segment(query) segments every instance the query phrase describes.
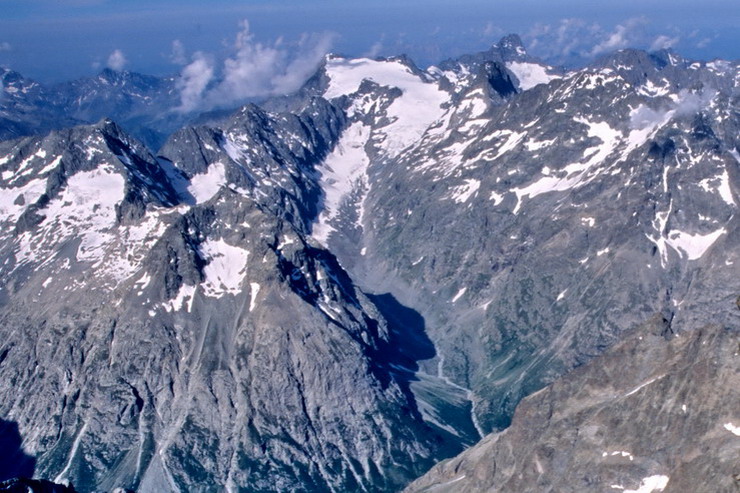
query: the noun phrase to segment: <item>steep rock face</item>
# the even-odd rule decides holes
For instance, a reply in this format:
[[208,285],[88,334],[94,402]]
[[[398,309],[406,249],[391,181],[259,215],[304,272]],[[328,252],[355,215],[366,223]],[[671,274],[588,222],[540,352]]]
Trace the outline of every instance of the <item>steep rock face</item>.
[[[229,148],[229,129],[183,131],[200,155],[213,151],[215,157],[201,162],[172,155],[158,161],[111,122],[2,144],[3,261],[0,297],[2,416],[18,425],[25,452],[35,458],[35,476],[72,481],[80,491],[111,490],[117,487],[155,491],[209,491],[226,487],[251,491],[395,489],[421,473],[437,459],[460,449],[424,423],[408,388],[408,377],[393,371],[393,365],[414,366],[414,359],[395,345],[393,331],[374,304],[354,287],[331,254],[306,244],[297,215],[273,200],[276,193],[303,215],[296,173],[301,172],[300,153],[324,152],[319,121],[311,127],[313,143],[288,149],[274,148],[270,158],[256,163],[242,160],[247,146]],[[302,127],[290,119],[283,131]],[[291,151],[290,163],[280,160]]]
[[604,354],[521,402],[508,429],[485,437],[479,444],[453,459],[438,465],[407,488],[408,492],[452,492],[503,491],[532,492],[569,491],[576,492],[611,491],[636,492],[735,491],[739,484],[737,456],[740,452],[740,372],[738,368],[740,333],[737,327],[709,326],[675,335],[660,336],[662,322],[647,325],[617,344]]
[[43,135],[52,130],[65,128],[84,123],[93,123],[105,118],[114,119],[130,133],[154,150],[158,149],[172,132],[198,117],[197,112],[183,110],[180,106],[180,94],[175,77],[156,77],[133,72],[104,69],[99,75],[48,86],[25,78],[20,74],[0,67],[0,141],[24,136]]
[[[669,53],[619,52],[579,71],[563,72],[529,57],[516,37],[507,37],[490,50],[421,70],[405,57],[370,60],[331,56],[298,94],[242,109],[222,120],[176,131],[155,156],[110,121],[0,144],[0,393],[0,416],[17,427],[24,441],[19,454],[33,459],[36,476],[70,481],[82,491],[128,488],[155,491],[396,490],[441,459],[456,454],[489,431],[506,427],[519,400],[605,351],[634,326],[658,312],[661,332],[669,335],[702,325],[707,319],[735,327],[738,317],[723,310],[740,292],[738,270],[738,65],[725,62],[691,63]],[[111,86],[109,100],[141,80],[130,74],[107,73],[89,84]]]
[[56,107],[50,104],[51,95],[48,89],[37,82],[26,78],[14,71],[0,67],[0,140],[6,140],[28,135],[32,135],[44,133],[54,128],[63,128],[80,122],[67,115],[60,114]]
[[196,115],[180,110],[180,92],[177,85],[178,80],[175,76],[158,77],[127,71],[115,71],[107,68],[94,77],[85,77],[53,86],[50,90],[52,96],[49,102],[63,112],[72,115],[80,122],[93,122],[105,117],[113,119],[126,128],[131,134],[154,150],[158,149],[171,133],[191,120]]
[[[471,392],[475,420],[484,432],[505,427],[518,400],[602,352],[630,328],[659,311],[675,332],[715,313],[740,291],[737,255],[738,165],[737,64],[688,62],[666,52],[651,55],[627,49],[576,72],[560,73],[519,53],[503,56],[498,48],[485,53],[448,62],[423,74],[389,61],[326,61],[323,95],[332,101],[343,101],[353,124],[340,136],[339,145],[318,170],[334,182],[323,187],[329,194],[341,179],[345,190],[323,209],[312,236],[332,250],[364,290],[391,294],[423,315],[437,355],[421,365],[422,372],[442,375]],[[415,113],[398,111],[423,93],[428,104]],[[338,162],[353,173],[337,173]],[[528,63],[527,75],[517,63]]]

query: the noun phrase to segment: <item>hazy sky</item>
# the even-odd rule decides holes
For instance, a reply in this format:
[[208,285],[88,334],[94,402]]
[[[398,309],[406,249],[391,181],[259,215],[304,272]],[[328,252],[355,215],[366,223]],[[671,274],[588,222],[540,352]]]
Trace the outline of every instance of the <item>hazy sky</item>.
[[47,83],[95,73],[106,66],[156,74],[178,73],[197,62],[216,73],[228,71],[228,62],[248,53],[252,64],[280,63],[285,67],[310,63],[319,52],[328,50],[349,55],[390,55],[406,53],[422,67],[466,52],[481,51],[507,33],[519,32],[531,53],[556,63],[576,63],[605,52],[629,46],[647,49],[670,47],[686,57],[701,59],[740,58],[740,0],[631,0],[609,1],[459,0],[454,2],[437,0],[365,0],[361,2],[333,0],[209,0],[0,0],[0,64]]

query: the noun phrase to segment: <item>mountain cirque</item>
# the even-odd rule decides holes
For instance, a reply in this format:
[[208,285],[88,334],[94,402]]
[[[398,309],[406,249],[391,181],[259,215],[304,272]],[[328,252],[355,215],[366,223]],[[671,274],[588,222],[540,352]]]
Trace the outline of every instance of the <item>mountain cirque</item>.
[[[374,60],[330,56],[299,93],[244,107],[230,115],[175,131],[155,155],[113,120],[0,142],[0,415],[20,474],[72,482],[80,492],[124,488],[145,491],[397,491],[438,463],[508,425],[411,486],[450,489],[511,487],[525,491],[601,488],[644,491],[681,487],[702,473],[720,488],[731,484],[731,455],[737,455],[737,310],[733,309],[740,290],[737,217],[740,170],[737,62],[690,62],[673,53],[623,50],[573,72],[554,68],[528,56],[515,35],[484,51],[421,70],[405,57]],[[161,105],[174,104],[173,81],[105,72],[100,77],[63,86],[95,93],[74,111],[89,119],[99,96],[157,143],[175,122],[158,119]],[[67,126],[53,115],[35,120],[56,96],[7,71],[3,83],[17,90],[0,110],[13,136]],[[138,94],[150,94],[139,106],[129,102]]]

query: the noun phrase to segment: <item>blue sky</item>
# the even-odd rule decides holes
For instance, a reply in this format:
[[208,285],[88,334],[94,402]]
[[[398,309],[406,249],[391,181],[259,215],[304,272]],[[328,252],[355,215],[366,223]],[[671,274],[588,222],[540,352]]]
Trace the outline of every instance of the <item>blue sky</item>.
[[287,65],[325,49],[353,56],[408,54],[422,67],[459,54],[483,50],[506,33],[520,33],[531,53],[555,63],[575,64],[610,50],[630,46],[647,49],[669,46],[685,56],[699,59],[740,58],[740,2],[736,0],[657,0],[585,1],[503,0],[459,0],[455,2],[436,0],[367,0],[360,2],[332,0],[284,0],[262,1],[213,0],[208,2],[187,0],[0,0],[0,64],[42,81],[53,82],[95,73],[106,66],[157,74],[176,73],[200,59],[218,73],[224,61],[240,50],[251,49],[254,56],[269,56],[273,62]]

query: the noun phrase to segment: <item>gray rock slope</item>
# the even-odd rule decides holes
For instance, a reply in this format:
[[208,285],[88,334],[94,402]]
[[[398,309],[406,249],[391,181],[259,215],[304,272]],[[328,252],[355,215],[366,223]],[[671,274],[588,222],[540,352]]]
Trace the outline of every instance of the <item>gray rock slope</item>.
[[478,444],[457,457],[438,465],[403,491],[410,492],[476,492],[480,491],[553,492],[558,491],[581,492],[735,492],[740,484],[738,460],[740,453],[740,372],[738,365],[740,333],[737,327],[710,326],[677,335],[661,336],[661,322],[649,324],[631,334],[604,354],[521,402],[508,429],[487,436]]
[[[408,375],[394,370],[394,366],[414,367],[414,347],[403,353],[404,345],[370,299],[357,290],[331,254],[306,243],[300,221],[312,190],[297,180],[302,162],[319,159],[326,149],[321,132],[333,133],[342,119],[304,120],[294,115],[281,123],[248,107],[243,120],[235,120],[229,129],[187,129],[174,136],[166,158],[158,160],[110,121],[2,144],[2,283],[0,287],[0,391],[4,397],[0,409],[3,419],[17,423],[25,453],[35,458],[35,476],[70,482],[80,491],[109,491],[117,487],[146,491],[306,491],[395,490],[423,472],[437,460],[461,449],[458,444],[425,424],[408,388]],[[260,134],[279,128],[296,138],[289,146],[276,148]],[[246,167],[246,149],[259,145],[259,158]]]
[[469,392],[479,430],[485,432],[506,427],[519,399],[604,351],[627,330],[659,312],[675,332],[709,319],[740,292],[737,251],[740,160],[738,149],[738,63],[688,61],[666,51],[652,54],[631,50],[620,51],[577,71],[561,72],[529,58],[513,37],[507,39],[504,55],[500,49],[447,62],[423,72],[402,60],[369,61],[330,59],[315,90],[334,102],[343,101],[351,123],[326,161],[319,168],[328,198],[312,232],[314,238],[330,248],[364,291],[389,293],[423,315],[437,356],[422,364],[419,375],[438,374]]
[[43,135],[52,130],[65,128],[86,123],[94,123],[103,118],[113,119],[135,137],[153,149],[158,149],[170,134],[186,124],[199,118],[198,112],[184,112],[180,110],[180,94],[175,77],[157,77],[126,71],[116,71],[105,69],[97,75],[48,86],[26,78],[14,71],[0,68],[0,141],[24,136]]
[[486,51],[421,70],[405,57],[371,60],[331,56],[298,94],[245,108],[217,122],[175,132],[156,156],[110,121],[0,144],[0,418],[18,426],[24,453],[35,460],[35,475],[60,482],[69,478],[81,492],[126,487],[146,491],[390,491],[399,489],[439,460],[455,455],[487,433],[508,426],[519,400],[604,352],[631,329],[657,314],[665,334],[681,333],[709,321],[736,328],[738,315],[725,309],[740,293],[737,214],[740,171],[737,62],[690,62],[668,52],[619,51],[581,70],[563,71],[530,57],[514,35]]
[[14,71],[0,67],[0,140],[5,140],[30,135],[46,133],[52,129],[72,126],[80,122],[66,115],[62,115],[55,106],[51,104],[52,94],[49,89],[34,81],[26,78]]

